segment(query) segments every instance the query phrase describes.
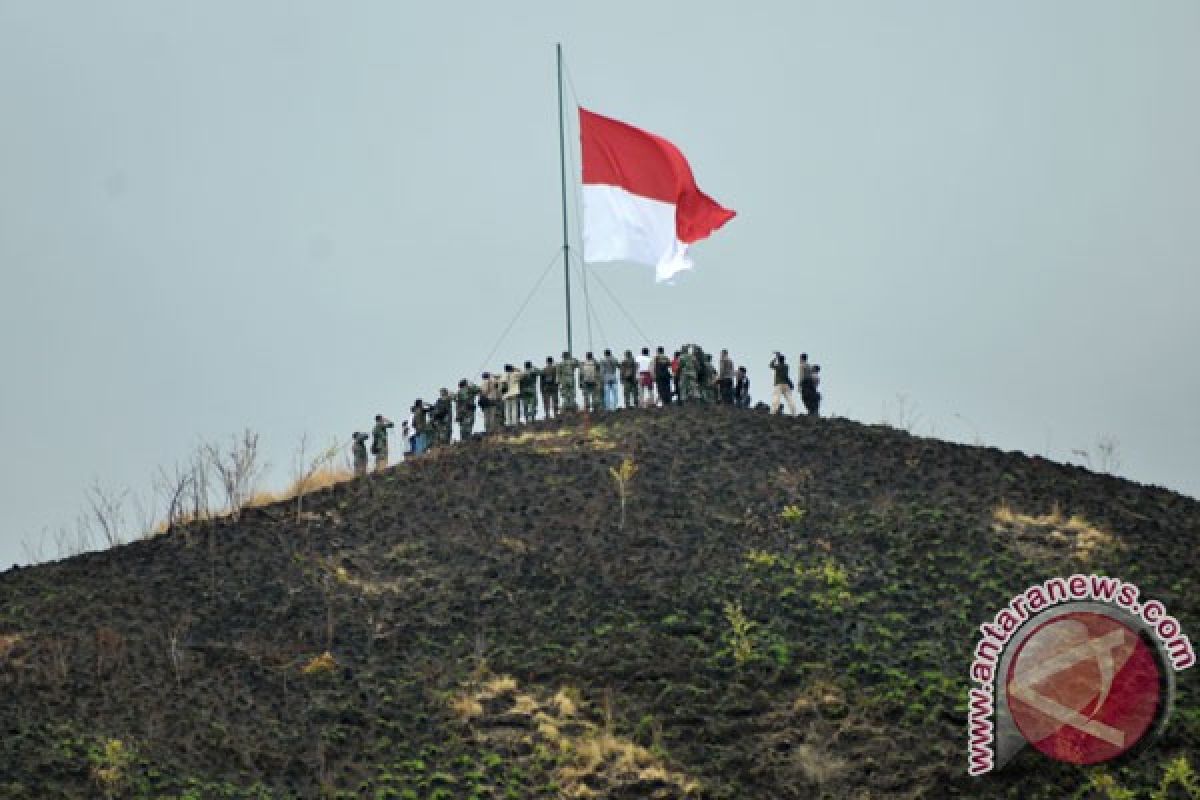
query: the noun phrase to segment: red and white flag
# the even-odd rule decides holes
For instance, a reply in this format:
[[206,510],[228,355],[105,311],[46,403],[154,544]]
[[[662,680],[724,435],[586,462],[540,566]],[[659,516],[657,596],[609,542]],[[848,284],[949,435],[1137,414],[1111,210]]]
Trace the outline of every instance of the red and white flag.
[[579,108],[582,153],[583,247],[586,262],[626,260],[655,266],[657,281],[664,281],[693,265],[687,255],[688,245],[710,235],[735,215],[704,194],[697,186],[688,163],[680,150],[667,140],[624,123]]

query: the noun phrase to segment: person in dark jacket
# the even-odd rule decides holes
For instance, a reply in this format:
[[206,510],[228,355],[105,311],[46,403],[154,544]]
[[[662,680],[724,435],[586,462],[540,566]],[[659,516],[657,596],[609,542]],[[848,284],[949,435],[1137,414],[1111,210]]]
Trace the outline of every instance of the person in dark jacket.
[[769,365],[773,372],[774,377],[772,398],[770,408],[772,414],[781,412],[783,401],[785,399],[791,416],[796,414],[793,392],[794,387],[789,374],[789,367],[783,354],[777,351],[774,358]]

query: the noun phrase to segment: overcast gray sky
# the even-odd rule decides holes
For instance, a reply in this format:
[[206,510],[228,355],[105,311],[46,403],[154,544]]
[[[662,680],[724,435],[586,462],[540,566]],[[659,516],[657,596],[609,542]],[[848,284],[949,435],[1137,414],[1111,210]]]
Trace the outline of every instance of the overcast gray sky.
[[[1115,436],[1126,476],[1199,494],[1200,290],[1200,5],[1190,0],[1043,2],[726,2],[484,3],[0,0],[0,443],[0,564],[24,560],[20,542],[75,516],[89,481],[146,491],[155,467],[184,458],[198,442],[250,427],[262,433],[276,484],[284,483],[299,436],[346,438],[379,411],[399,419],[415,396],[474,375],[557,248],[560,235],[554,43],[561,40],[580,103],[672,139],[690,159],[701,187],[739,216],[692,252],[698,268],[671,286],[654,285],[651,268],[606,264],[595,268],[651,342],[728,347],[764,396],[771,350],[808,351],[822,366],[827,410],[872,423],[896,411],[898,393],[921,415],[920,432],[1078,461],[1071,451]],[[562,269],[554,269],[490,364],[543,357],[563,350]],[[592,281],[594,347],[640,347],[644,340]],[[589,340],[580,303],[576,350]]]

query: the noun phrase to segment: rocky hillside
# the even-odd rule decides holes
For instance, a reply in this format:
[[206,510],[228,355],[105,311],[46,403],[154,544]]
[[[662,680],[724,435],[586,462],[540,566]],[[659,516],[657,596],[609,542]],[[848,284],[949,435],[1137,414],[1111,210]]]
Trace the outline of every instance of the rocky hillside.
[[[284,503],[100,553],[0,575],[0,798],[557,798],[706,798],[1125,797],[1184,796],[1185,757],[1200,753],[1200,669],[1180,673],[1176,709],[1165,735],[1136,759],[1100,770],[1059,764],[1028,750],[1006,770],[979,780],[966,777],[965,691],[976,629],[1016,592],[1037,581],[1086,568],[1134,580],[1187,625],[1200,626],[1200,503],[1180,495],[1013,453],[951,444],[842,420],[773,417],[757,412],[693,408],[630,412],[530,426],[509,437],[472,442],[306,497],[304,514]],[[612,468],[632,460],[624,520]]]

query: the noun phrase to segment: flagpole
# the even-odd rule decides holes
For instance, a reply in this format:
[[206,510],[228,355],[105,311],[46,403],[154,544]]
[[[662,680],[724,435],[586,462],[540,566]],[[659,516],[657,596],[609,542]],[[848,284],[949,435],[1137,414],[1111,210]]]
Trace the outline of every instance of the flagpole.
[[567,205],[567,184],[563,95],[563,64],[561,43],[556,43],[557,65],[558,113],[560,149],[560,162],[563,250],[564,279],[566,302],[567,350],[573,357],[573,348],[569,262],[568,214]]

